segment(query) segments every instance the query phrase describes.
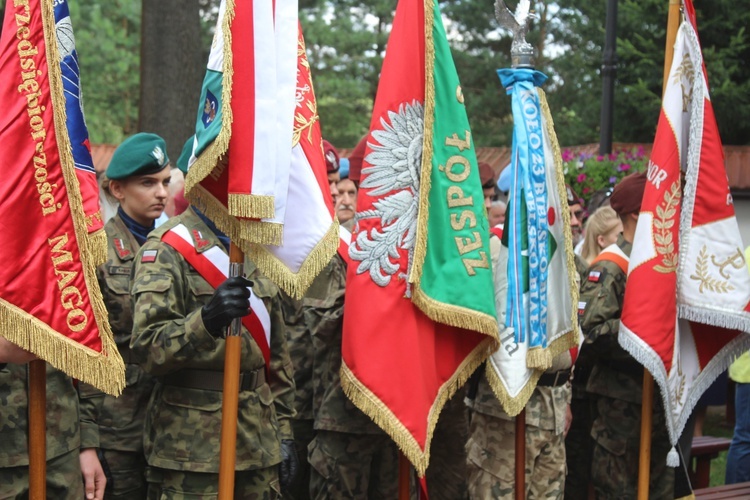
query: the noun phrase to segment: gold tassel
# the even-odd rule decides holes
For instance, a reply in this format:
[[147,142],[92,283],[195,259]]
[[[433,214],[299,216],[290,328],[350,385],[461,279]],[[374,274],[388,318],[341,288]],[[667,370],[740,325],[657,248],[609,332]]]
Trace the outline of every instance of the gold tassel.
[[293,272],[262,245],[251,245],[245,253],[249,256],[261,272],[274,282],[285,292],[294,298],[301,299],[307,289],[318,274],[330,261],[338,249],[339,241],[339,222],[335,219],[327,233],[306,258],[297,273]]
[[264,219],[273,218],[275,214],[274,198],[272,195],[234,194],[228,194],[228,211],[230,215],[241,218]]
[[475,331],[483,333],[491,337],[494,341],[496,347],[499,347],[498,324],[496,318],[490,315],[474,310],[458,306],[437,301],[425,294],[419,285],[412,286],[412,302],[430,318],[434,321],[456,327]]
[[552,367],[552,357],[547,349],[540,347],[532,347],[527,353],[526,362],[528,367],[530,368],[546,370]]
[[92,233],[88,233],[87,237],[83,241],[83,250],[91,255],[91,259],[95,266],[99,266],[107,261],[107,237],[103,228]]
[[543,372],[540,370],[534,370],[529,380],[519,393],[514,398],[508,393],[505,386],[496,371],[491,365],[491,362],[488,362],[484,373],[493,392],[499,401],[503,409],[509,416],[514,417],[518,415],[525,407],[533,392]]

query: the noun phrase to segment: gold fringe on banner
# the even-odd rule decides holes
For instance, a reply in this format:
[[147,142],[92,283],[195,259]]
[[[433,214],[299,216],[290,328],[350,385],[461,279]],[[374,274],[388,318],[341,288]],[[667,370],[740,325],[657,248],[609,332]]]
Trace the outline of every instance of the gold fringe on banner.
[[525,407],[532,394],[536,387],[537,383],[543,372],[542,370],[533,370],[530,379],[517,395],[514,397],[509,394],[503,382],[494,368],[491,367],[491,360],[486,367],[485,372],[488,382],[493,392],[499,401],[503,409],[509,416],[514,417],[518,415]]
[[258,268],[262,272],[285,292],[294,298],[301,299],[307,289],[316,277],[328,264],[337,251],[339,244],[339,221],[335,218],[327,233],[306,258],[299,270],[295,273],[291,270],[262,245],[252,245],[245,253],[251,258]]
[[64,336],[28,313],[5,301],[0,298],[0,330],[3,336],[12,342],[44,359],[57,368],[75,378],[90,384],[112,395],[119,395],[125,386],[125,373],[123,361],[118,352],[108,321],[108,314],[97,282],[96,269],[102,254],[95,245],[104,241],[103,251],[106,256],[106,241],[95,235],[89,238],[79,183],[76,174],[66,124],[66,116],[61,71],[59,66],[60,56],[57,46],[53,6],[52,2],[41,2],[43,27],[45,42],[55,129],[60,157],[60,162],[75,233],[75,240],[78,247],[87,291],[102,345],[101,354]]
[[233,79],[233,69],[232,64],[233,60],[231,48],[232,39],[230,27],[234,18],[235,0],[226,0],[225,13],[221,28],[224,43],[223,47],[222,104],[222,125],[219,133],[212,143],[204,150],[189,169],[186,177],[184,190],[187,195],[193,191],[207,176],[211,174],[227,151],[231,137],[231,127],[233,120],[233,115],[231,107],[231,102]]
[[82,243],[82,250],[90,254],[92,261],[97,267],[103,264],[107,261],[107,237],[103,228],[92,233],[88,233],[86,238]]
[[471,375],[488,357],[492,346],[492,339],[488,338],[478,344],[449,380],[445,382],[438,392],[428,415],[427,426],[427,432],[424,451],[409,431],[387,405],[382,402],[373,392],[362,383],[343,361],[340,370],[341,385],[347,397],[377,425],[387,433],[412,464],[420,477],[424,476],[429,465],[430,455],[430,447],[439,415],[443,407],[468,380]]
[[237,217],[243,218],[264,219],[273,218],[275,214],[274,196],[270,195],[238,194],[229,193],[228,198],[228,211],[230,215]]
[[250,219],[237,220],[240,226],[240,241],[256,244],[281,246],[283,243],[283,224],[281,223]]
[[496,318],[491,315],[482,313],[471,309],[437,301],[423,292],[421,288],[417,287],[412,287],[412,302],[420,308],[428,317],[434,321],[456,327],[475,331],[483,333],[489,336],[494,340],[496,348],[499,347],[498,326]]

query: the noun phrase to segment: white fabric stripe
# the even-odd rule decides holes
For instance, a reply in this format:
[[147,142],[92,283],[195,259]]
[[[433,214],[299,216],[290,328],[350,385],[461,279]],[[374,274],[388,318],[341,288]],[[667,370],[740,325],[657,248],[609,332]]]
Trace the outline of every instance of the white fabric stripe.
[[341,225],[339,225],[339,233],[340,239],[344,241],[347,245],[351,244],[352,237],[352,233],[347,229]]
[[[266,307],[262,300],[253,293],[252,289],[248,287],[251,293],[249,302],[252,309],[258,317],[263,327],[267,343],[270,347],[270,341],[271,323],[270,316]],[[222,250],[220,246],[213,246],[202,253],[224,276],[228,276],[230,261],[229,256]],[[194,242],[189,230],[184,224],[179,224],[170,230],[194,248]]]
[[292,272],[297,273],[312,249],[314,249],[327,233],[332,223],[332,217],[325,204],[323,194],[301,145],[298,144],[292,151],[292,158],[289,188],[289,199],[292,204],[286,214],[284,222],[284,241],[289,244],[281,246],[268,246],[269,251],[286,265]]
[[218,17],[215,32],[212,43],[207,66],[207,69],[219,72],[223,72],[223,68],[224,56],[223,52],[224,46],[224,40],[222,30],[222,25],[224,20],[226,8],[226,0],[222,0],[220,4]]
[[[255,119],[252,185],[252,194],[270,196],[275,195],[275,184],[276,148],[270,146],[276,142],[276,73],[276,52],[274,40],[274,25],[272,0],[253,0],[254,68],[255,102]],[[244,83],[234,80],[233,85],[241,85]],[[233,107],[233,113],[243,112]]]
[[276,75],[276,127],[275,144],[276,150],[274,204],[274,218],[263,219],[268,222],[284,223],[290,179],[291,147],[293,141],[294,121],[296,102],[297,65],[298,27],[298,7],[297,0],[276,1],[275,27]]

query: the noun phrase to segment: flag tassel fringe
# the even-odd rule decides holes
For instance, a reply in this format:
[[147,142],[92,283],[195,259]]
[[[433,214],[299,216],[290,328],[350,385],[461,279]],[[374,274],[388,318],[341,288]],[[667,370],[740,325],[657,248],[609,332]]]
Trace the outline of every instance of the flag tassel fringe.
[[82,241],[83,247],[82,251],[90,255],[93,265],[98,266],[105,263],[107,260],[107,237],[103,228],[95,232],[89,233]]
[[301,266],[297,273],[293,273],[289,268],[264,247],[254,244],[248,253],[252,259],[263,273],[283,290],[294,298],[301,299],[307,289],[316,277],[328,264],[338,248],[339,242],[339,223],[335,220],[326,234],[310,252]]
[[429,413],[425,448],[424,452],[410,432],[384,403],[362,383],[357,378],[343,361],[340,369],[341,385],[347,397],[377,425],[387,433],[412,464],[420,477],[424,477],[429,464],[430,454],[430,446],[439,415],[444,406],[467,381],[470,376],[489,356],[492,345],[492,339],[486,339],[473,350],[450,379],[443,384],[438,393]]
[[230,193],[228,196],[228,211],[230,215],[241,218],[254,219],[273,218],[275,214],[274,197],[270,195],[258,195]]
[[498,327],[496,319],[490,315],[479,313],[476,311],[457,306],[436,301],[423,292],[419,286],[412,289],[412,302],[426,315],[432,320],[443,324],[484,333],[492,338],[495,346],[499,346]]
[[[119,396],[126,385],[124,373],[124,364],[114,345],[105,344],[102,354],[91,350],[55,331],[40,320],[0,298],[0,330],[5,338],[13,343],[47,361],[53,366],[75,378],[98,388],[111,395]],[[115,356],[108,348],[115,348]]]
[[738,330],[746,333],[750,333],[750,320],[747,315],[742,313],[720,312],[709,310],[699,307],[682,304],[678,306],[678,316],[683,319],[727,329],[734,330]]

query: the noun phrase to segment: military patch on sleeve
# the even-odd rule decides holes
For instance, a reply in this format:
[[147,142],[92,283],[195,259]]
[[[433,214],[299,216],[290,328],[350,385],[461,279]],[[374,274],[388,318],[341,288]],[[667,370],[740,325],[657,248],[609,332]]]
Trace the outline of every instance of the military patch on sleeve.
[[158,251],[159,250],[145,250],[142,254],[141,263],[151,263],[155,262]]
[[127,248],[125,246],[123,240],[119,238],[114,238],[114,245],[119,257],[122,259],[126,258],[132,252]]
[[601,275],[601,271],[591,271],[588,276],[587,280],[590,282],[594,282],[595,283],[599,281]]
[[580,302],[579,300],[578,305],[578,315],[581,316],[584,314],[587,303],[588,302]]

